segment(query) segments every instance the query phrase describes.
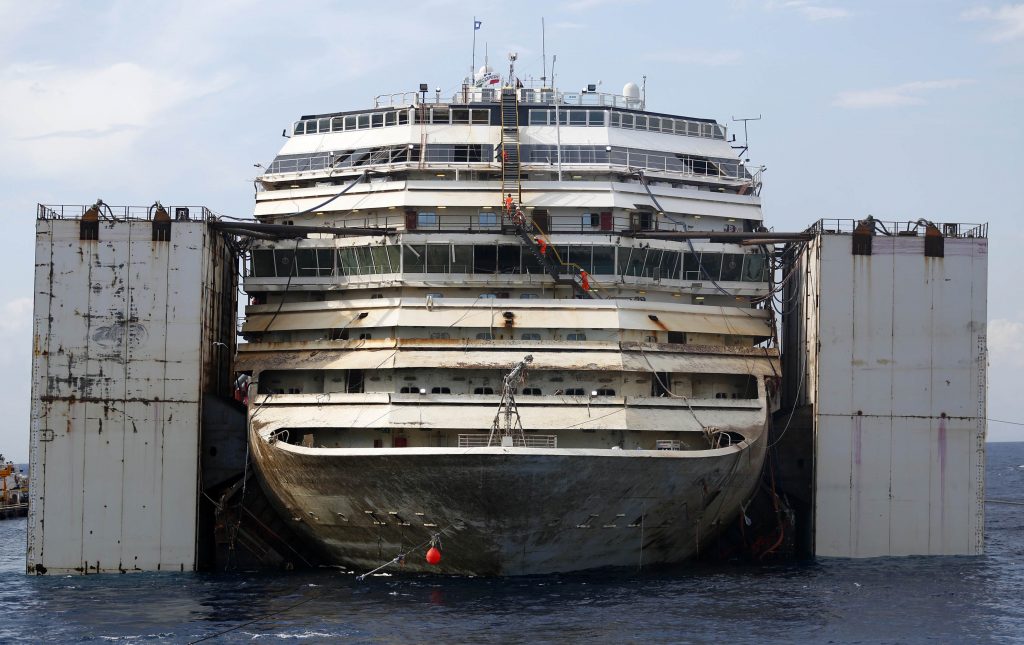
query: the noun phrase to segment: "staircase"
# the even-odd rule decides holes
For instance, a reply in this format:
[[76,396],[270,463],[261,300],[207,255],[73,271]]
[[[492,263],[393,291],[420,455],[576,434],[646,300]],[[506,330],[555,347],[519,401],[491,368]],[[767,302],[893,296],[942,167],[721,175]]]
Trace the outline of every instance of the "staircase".
[[543,232],[539,231],[535,224],[523,218],[512,218],[515,233],[520,239],[526,248],[538,261],[544,268],[546,273],[551,276],[555,284],[572,286],[575,294],[580,297],[593,298],[598,296],[590,289],[589,276],[577,265],[563,262],[553,247],[543,240]]
[[520,148],[517,93],[515,87],[503,87],[501,91],[501,116],[502,120],[501,141],[502,178],[501,189],[502,208],[505,208],[505,198],[512,194],[513,202],[512,212],[504,212],[505,218],[524,245],[537,260],[556,284],[572,286],[576,295],[582,297],[595,298],[597,294],[591,293],[588,275],[577,265],[564,263],[553,248],[545,241],[546,235],[535,223],[528,220],[521,209],[522,202],[520,166]]

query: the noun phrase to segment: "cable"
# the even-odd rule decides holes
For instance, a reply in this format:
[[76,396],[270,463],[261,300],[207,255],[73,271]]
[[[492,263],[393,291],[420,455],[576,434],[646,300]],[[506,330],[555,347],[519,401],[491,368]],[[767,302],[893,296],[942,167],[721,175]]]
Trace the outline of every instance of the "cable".
[[276,319],[282,308],[285,301],[285,297],[289,291],[292,278],[297,272],[297,252],[300,238],[296,238],[293,249],[288,278],[277,309],[270,320],[264,328],[261,333],[267,332],[272,324]]
[[242,628],[262,621],[266,619],[292,610],[319,598],[324,592],[315,592],[312,596],[294,604],[276,611],[267,613],[244,623],[235,626],[203,637],[195,640],[189,641],[188,645],[192,645],[225,635]]
[[366,577],[375,573],[380,570],[397,563],[404,562],[405,558],[409,555],[429,544],[436,544],[442,535],[455,526],[455,522],[453,522],[440,531],[432,534],[427,540],[412,548],[402,553],[400,553],[391,560],[368,572],[360,575],[356,577],[356,581],[362,582]]
[[[679,222],[673,219],[660,205],[647,183],[646,177],[641,169],[634,169],[634,174],[638,179],[659,212],[663,213],[672,222],[683,226],[685,230],[689,230],[689,225],[684,222]],[[726,290],[714,279],[713,279],[705,268],[690,239],[688,237],[686,241],[691,252],[697,259],[699,272],[715,286],[718,291],[727,296],[735,298],[735,294]]]
[[1001,423],[1012,425],[1020,426],[1024,426],[1024,422],[1011,421],[989,418],[986,417],[986,421]]

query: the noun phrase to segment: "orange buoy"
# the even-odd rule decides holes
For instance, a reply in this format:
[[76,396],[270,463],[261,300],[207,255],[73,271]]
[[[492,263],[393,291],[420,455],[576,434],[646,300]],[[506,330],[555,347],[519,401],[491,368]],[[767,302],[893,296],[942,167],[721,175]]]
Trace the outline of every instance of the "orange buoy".
[[431,547],[426,553],[426,560],[428,564],[433,565],[437,565],[441,561],[442,555],[440,550],[435,547]]

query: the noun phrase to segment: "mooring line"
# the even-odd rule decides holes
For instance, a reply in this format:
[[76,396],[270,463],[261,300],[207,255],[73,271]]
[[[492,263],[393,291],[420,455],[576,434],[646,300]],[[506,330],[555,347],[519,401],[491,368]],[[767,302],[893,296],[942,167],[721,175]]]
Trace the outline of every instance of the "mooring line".
[[222,636],[247,626],[260,622],[266,619],[292,610],[296,608],[320,597],[323,592],[319,592],[314,595],[299,602],[276,611],[267,613],[249,621],[215,633],[188,642],[188,645],[193,645],[215,638]]
[[998,504],[1015,505],[1024,506],[1024,501],[999,500],[997,499],[985,499],[984,501],[987,503]]

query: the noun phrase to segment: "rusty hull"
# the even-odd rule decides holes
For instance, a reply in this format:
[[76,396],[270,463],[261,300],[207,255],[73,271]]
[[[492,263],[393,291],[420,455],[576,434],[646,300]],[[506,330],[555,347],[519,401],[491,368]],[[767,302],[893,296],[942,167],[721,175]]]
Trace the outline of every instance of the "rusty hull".
[[[544,574],[607,567],[628,567],[685,561],[739,513],[740,505],[750,497],[759,479],[765,452],[767,413],[760,427],[748,429],[748,440],[727,448],[691,451],[501,448],[458,448],[336,449],[308,448],[268,440],[269,432],[251,431],[250,441],[258,476],[269,498],[302,536],[313,542],[335,562],[362,574],[408,552],[402,571],[485,576]],[[425,543],[439,533],[444,557],[436,568],[424,562]]]

